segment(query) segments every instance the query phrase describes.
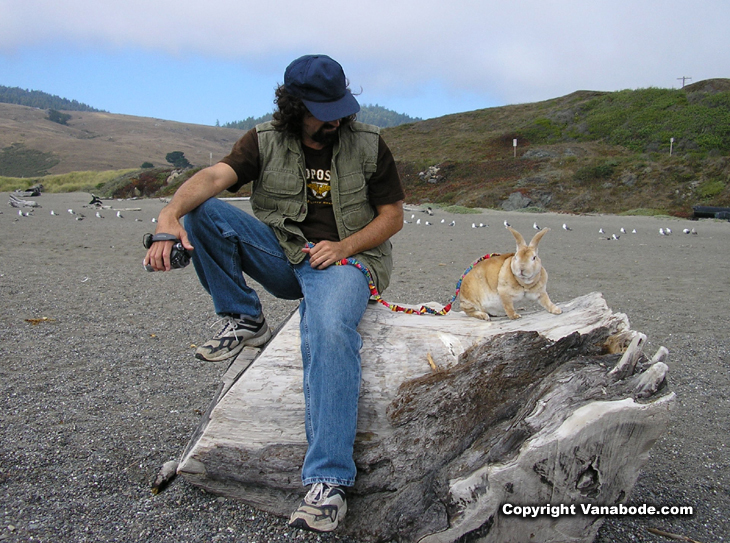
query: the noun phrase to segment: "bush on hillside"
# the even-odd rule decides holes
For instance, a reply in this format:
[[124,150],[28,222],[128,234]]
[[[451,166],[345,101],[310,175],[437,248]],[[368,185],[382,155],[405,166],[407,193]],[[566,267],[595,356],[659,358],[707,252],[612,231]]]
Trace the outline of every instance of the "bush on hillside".
[[0,176],[15,177],[34,177],[47,175],[49,170],[59,163],[59,159],[55,157],[52,153],[46,153],[33,149],[28,149],[21,143],[15,143],[5,148],[0,150]]

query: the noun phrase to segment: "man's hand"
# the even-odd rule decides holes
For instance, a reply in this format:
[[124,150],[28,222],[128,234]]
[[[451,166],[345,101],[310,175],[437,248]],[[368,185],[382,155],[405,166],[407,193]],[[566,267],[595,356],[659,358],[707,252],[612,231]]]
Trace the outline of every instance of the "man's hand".
[[[148,250],[143,262],[145,266],[150,265],[154,271],[168,271],[172,269],[170,261],[170,256],[174,241],[159,241],[153,243]],[[185,230],[177,219],[167,221],[161,213],[155,233],[156,234],[165,233],[170,234],[179,239],[184,247],[189,250],[194,249],[189,241]]]
[[322,241],[311,247],[305,247],[301,250],[309,255],[311,267],[318,269],[324,269],[345,258],[351,256],[348,250],[343,242]]
[[[224,163],[218,163],[212,166],[199,171],[184,183],[176,192],[172,200],[160,213],[155,234],[165,233],[170,234],[181,240],[183,246],[188,250],[194,250],[180,221],[182,217],[210,198],[233,185],[237,180],[237,175],[231,167]],[[168,271],[172,269],[170,263],[170,254],[174,242],[155,242],[148,251],[143,262],[145,266],[149,264],[155,271]]]
[[338,242],[328,241],[322,241],[311,247],[305,247],[301,250],[309,255],[311,267],[319,269],[323,269],[343,259],[378,246],[387,240],[401,229],[403,225],[403,201],[391,204],[376,206],[376,216],[365,228]]

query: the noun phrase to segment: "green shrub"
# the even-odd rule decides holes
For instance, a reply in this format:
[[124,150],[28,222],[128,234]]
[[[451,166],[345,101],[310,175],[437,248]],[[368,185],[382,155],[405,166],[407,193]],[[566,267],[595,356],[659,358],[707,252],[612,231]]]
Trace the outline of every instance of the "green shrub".
[[38,150],[26,148],[22,143],[15,143],[0,150],[0,176],[17,177],[27,177],[47,175],[48,171],[53,167],[59,163],[59,159],[55,157],[52,153],[46,153]]
[[477,214],[482,212],[480,210],[464,206],[456,205],[450,205],[452,206],[447,206],[442,209],[447,212],[455,214]]
[[648,208],[637,208],[618,213],[618,215],[623,216],[668,216],[665,210],[652,209]]
[[111,170],[109,171],[102,171],[70,172],[66,174],[60,174],[29,178],[5,177],[0,177],[0,190],[5,191],[12,191],[20,189],[26,189],[35,184],[40,183],[44,186],[44,192],[51,193],[60,193],[81,191],[86,192],[97,190],[102,187],[111,180],[118,177],[122,174],[138,170]]
[[723,181],[715,179],[717,180],[707,180],[701,183],[696,191],[701,198],[706,199],[712,198],[722,193],[725,188],[725,184]]
[[610,178],[616,169],[617,163],[612,160],[611,160],[595,165],[590,165],[579,168],[574,175],[574,180],[580,183],[585,183],[597,180]]
[[53,109],[48,109],[48,116],[45,118],[58,124],[67,125],[68,121],[73,117],[71,115],[66,113],[62,113],[58,111]]

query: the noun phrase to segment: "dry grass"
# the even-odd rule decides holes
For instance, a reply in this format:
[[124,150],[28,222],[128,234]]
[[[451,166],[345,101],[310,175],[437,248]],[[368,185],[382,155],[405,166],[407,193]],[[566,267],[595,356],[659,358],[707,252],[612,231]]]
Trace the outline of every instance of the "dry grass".
[[50,169],[49,173],[54,174],[68,173],[74,171],[99,171],[138,168],[146,161],[158,166],[169,166],[165,159],[167,153],[181,150],[192,164],[206,167],[211,161],[217,161],[229,153],[234,143],[244,133],[239,130],[217,127],[180,123],[150,118],[87,112],[69,112],[72,117],[67,126],[48,121],[44,110],[10,104],[0,103],[0,150],[14,143],[22,143],[27,148],[49,153],[59,159],[59,163]]

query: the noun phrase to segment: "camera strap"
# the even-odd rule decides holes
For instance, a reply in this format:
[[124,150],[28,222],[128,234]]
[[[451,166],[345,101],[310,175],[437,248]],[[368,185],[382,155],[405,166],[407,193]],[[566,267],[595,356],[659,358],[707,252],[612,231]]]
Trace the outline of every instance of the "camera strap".
[[178,242],[179,240],[176,236],[167,233],[151,234],[148,233],[143,236],[143,246],[148,249],[149,249],[154,242],[165,241],[169,241]]

